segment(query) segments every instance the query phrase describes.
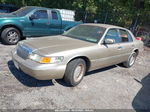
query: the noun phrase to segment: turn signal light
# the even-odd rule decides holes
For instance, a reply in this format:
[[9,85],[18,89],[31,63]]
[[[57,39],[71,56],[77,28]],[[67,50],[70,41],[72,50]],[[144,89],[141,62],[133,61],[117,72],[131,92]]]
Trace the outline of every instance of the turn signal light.
[[47,57],[42,57],[40,62],[43,63],[50,63],[51,62],[51,58]]

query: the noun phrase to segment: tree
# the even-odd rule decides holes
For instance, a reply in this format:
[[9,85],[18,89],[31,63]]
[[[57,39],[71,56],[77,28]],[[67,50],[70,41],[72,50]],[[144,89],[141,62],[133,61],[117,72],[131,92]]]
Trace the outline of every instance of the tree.
[[[31,6],[39,6],[52,8],[67,9],[76,10],[77,14],[76,15],[77,20],[85,20],[88,22],[93,22],[94,19],[98,19],[99,22],[104,23],[113,24],[123,26],[128,26],[135,23],[137,16],[139,21],[138,25],[139,24],[149,23],[146,21],[150,21],[150,0],[0,0],[0,3],[12,4],[16,5],[20,7],[28,5]],[[145,19],[145,15],[147,16]]]

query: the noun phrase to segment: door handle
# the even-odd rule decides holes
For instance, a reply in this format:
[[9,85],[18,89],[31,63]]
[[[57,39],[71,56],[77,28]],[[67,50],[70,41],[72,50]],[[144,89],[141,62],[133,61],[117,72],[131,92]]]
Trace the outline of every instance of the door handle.
[[124,47],[120,46],[116,49],[120,50],[123,49],[123,48]]

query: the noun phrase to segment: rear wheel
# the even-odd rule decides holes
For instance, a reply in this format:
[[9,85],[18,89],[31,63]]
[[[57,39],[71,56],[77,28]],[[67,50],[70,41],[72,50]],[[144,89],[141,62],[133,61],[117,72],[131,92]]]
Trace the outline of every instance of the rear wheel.
[[5,28],[2,32],[1,34],[2,42],[9,45],[13,45],[17,44],[21,37],[21,36],[20,32],[15,28],[11,27],[9,28]]
[[133,53],[132,53],[128,59],[128,61],[124,62],[123,65],[128,68],[132,67],[133,66],[135,62],[137,57],[137,53],[135,52]]
[[67,67],[64,78],[65,82],[70,86],[75,86],[79,84],[82,80],[84,75],[85,75],[86,69],[86,64],[84,60],[82,59],[76,59],[70,62],[69,63],[67,66]]

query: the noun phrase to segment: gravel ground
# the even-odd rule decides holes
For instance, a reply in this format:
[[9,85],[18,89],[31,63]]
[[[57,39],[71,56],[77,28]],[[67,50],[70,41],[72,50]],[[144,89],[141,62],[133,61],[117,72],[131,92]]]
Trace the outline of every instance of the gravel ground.
[[118,66],[113,66],[102,69],[97,70],[89,73],[84,78],[84,79],[79,86],[72,88],[73,87],[68,87],[60,80],[56,80],[56,83],[53,83],[53,81],[40,81],[33,78],[17,70],[14,66],[11,60],[10,51],[16,46],[7,46],[0,44],[0,50],[1,48],[0,57],[0,108],[3,109],[135,109],[133,110],[140,109],[150,109],[150,51],[148,47],[142,52],[138,58],[136,63],[133,67],[129,69]]

